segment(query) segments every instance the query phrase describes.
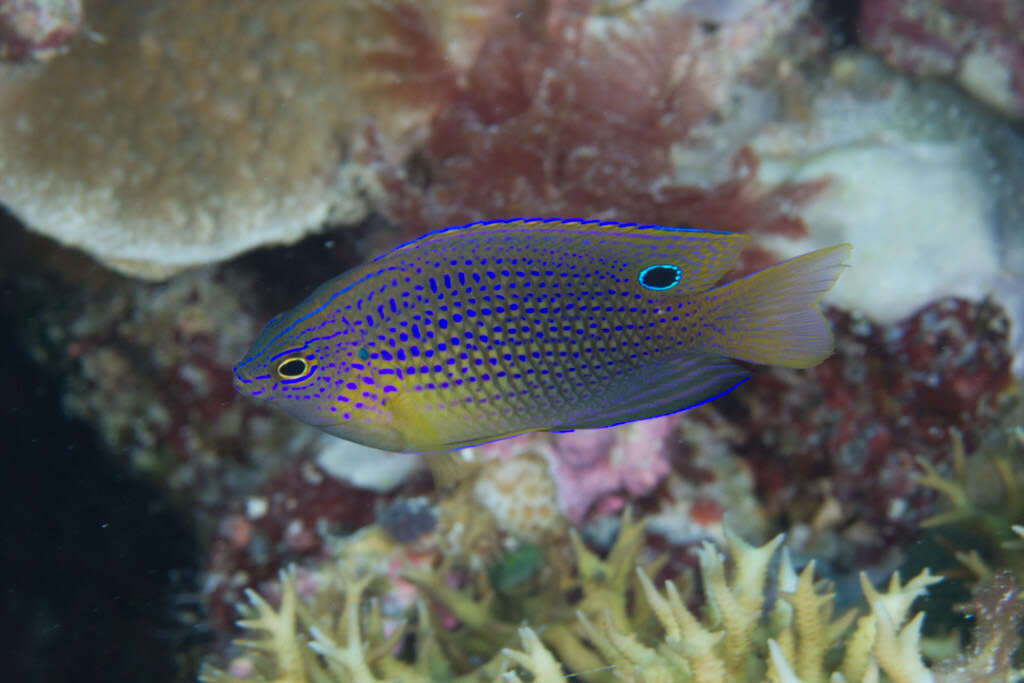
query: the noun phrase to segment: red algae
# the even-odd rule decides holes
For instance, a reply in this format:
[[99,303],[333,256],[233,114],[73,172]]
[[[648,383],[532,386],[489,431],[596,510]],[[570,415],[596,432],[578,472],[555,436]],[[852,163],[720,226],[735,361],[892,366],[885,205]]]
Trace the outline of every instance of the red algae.
[[702,525],[707,525],[720,522],[724,515],[725,511],[721,505],[716,501],[710,498],[697,498],[693,502],[690,508],[690,515],[696,522]]
[[[415,13],[401,3],[391,10],[401,32],[416,35],[410,54],[425,54],[423,70],[410,74],[408,96],[415,96],[423,83],[440,83],[436,91],[449,96],[432,117],[423,145],[398,160],[388,141],[372,129],[365,134],[363,154],[376,163],[388,196],[385,208],[396,221],[417,232],[450,224],[523,215],[589,217],[795,235],[804,234],[802,220],[791,210],[825,186],[819,182],[769,188],[756,181],[757,158],[748,148],[737,154],[730,177],[704,188],[680,183],[676,178],[672,158],[673,145],[685,145],[688,133],[715,113],[735,76],[710,55],[709,41],[728,39],[709,35],[692,16],[670,13],[629,28],[606,29],[599,36],[588,24],[590,2],[512,3],[493,17],[474,60],[462,74],[439,76],[438,51],[425,42],[426,18],[413,28]],[[397,98],[404,86],[397,82],[392,89]]]
[[434,34],[430,23],[422,8],[409,2],[386,5],[372,2],[367,8],[383,34],[392,40],[386,44],[373,43],[361,49],[362,63],[368,75],[363,84],[364,89],[387,98],[420,107],[427,103],[450,98],[456,90],[456,72],[450,63],[442,46]]

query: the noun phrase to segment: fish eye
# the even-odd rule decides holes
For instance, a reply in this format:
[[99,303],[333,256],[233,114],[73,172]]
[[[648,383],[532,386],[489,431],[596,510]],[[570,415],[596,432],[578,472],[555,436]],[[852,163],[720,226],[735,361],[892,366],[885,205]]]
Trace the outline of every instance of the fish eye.
[[358,357],[362,360],[368,360],[369,356],[369,351],[364,347],[360,347],[357,353]]
[[682,274],[682,270],[677,266],[669,264],[657,264],[643,269],[638,276],[638,281],[643,287],[653,290],[667,290],[673,288],[680,282]]
[[298,357],[293,357],[282,360],[278,365],[276,369],[277,374],[283,379],[290,380],[299,379],[306,375],[310,368],[310,364],[305,359]]

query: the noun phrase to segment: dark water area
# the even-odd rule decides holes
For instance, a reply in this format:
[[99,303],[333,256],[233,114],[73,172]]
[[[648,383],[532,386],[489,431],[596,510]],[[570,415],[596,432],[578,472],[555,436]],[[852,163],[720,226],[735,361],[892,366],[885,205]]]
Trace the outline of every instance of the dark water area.
[[[0,331],[0,429],[4,435],[4,473],[0,495],[0,541],[2,545],[0,618],[6,648],[2,678],[8,681],[181,681],[180,671],[193,665],[181,660],[192,629],[182,618],[190,609],[187,596],[197,568],[198,544],[188,527],[163,500],[156,489],[114,462],[98,443],[94,432],[84,423],[64,417],[60,397],[60,380],[52,371],[35,363],[15,337],[23,294],[4,276],[0,293],[0,314],[5,322]],[[16,229],[8,219],[1,228],[6,236]]]

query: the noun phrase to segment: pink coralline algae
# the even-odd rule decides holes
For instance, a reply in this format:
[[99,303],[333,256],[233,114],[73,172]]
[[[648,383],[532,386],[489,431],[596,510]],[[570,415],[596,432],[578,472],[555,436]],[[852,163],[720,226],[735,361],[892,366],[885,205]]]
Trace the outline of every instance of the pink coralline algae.
[[1024,117],[1024,4],[1016,0],[865,0],[862,6],[859,24],[861,38],[867,47],[880,54],[894,67],[916,75],[952,77],[976,97],[1009,116]]
[[83,27],[83,12],[80,0],[0,0],[0,60],[22,60],[31,59],[43,61],[65,51],[67,42]]
[[559,507],[568,519],[577,524],[583,521],[589,513],[610,513],[618,511],[631,500],[651,493],[670,471],[670,460],[678,445],[677,431],[678,419],[672,416],[632,423],[613,429],[582,430],[568,433],[534,433],[477,448],[478,455],[484,459],[514,457],[526,452],[534,452],[546,458],[556,484]]
[[[772,61],[794,35],[814,34],[801,29],[809,2],[760,2],[741,18],[711,30],[686,13],[669,13],[595,29],[592,4],[578,1],[548,3],[511,3],[493,18],[475,58],[463,71],[454,66],[447,77],[438,72],[440,44],[431,49],[428,29],[416,31],[418,53],[424,53],[425,74],[410,73],[405,52],[389,62],[379,51],[373,59],[399,65],[415,96],[424,82],[435,83],[436,108],[422,143],[407,155],[384,137],[368,131],[360,154],[375,162],[389,195],[385,209],[399,222],[417,232],[450,224],[523,215],[589,217],[678,225],[713,226],[718,229],[800,234],[804,226],[791,210],[823,186],[815,182],[767,188],[756,181],[757,159],[748,151],[739,152],[727,177],[712,180],[708,186],[685,185],[676,178],[672,148],[687,144],[687,136],[716,113],[725,117],[733,88],[754,65]],[[417,22],[416,12],[401,4],[404,31]]]

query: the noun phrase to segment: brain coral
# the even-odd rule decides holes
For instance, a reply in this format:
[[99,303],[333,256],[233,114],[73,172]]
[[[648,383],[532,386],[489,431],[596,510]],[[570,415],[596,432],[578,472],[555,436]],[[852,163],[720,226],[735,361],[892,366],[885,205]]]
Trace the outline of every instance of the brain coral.
[[68,54],[42,65],[0,65],[0,197],[28,226],[70,245],[82,247],[110,265],[134,275],[160,278],[188,265],[218,260],[259,244],[294,241],[331,216],[344,223],[362,218],[372,186],[366,175],[345,164],[347,133],[360,110],[350,77],[357,59],[350,37],[365,32],[369,17],[352,2],[274,1],[211,3],[198,1],[137,3],[94,0],[85,5],[90,31],[70,42]]

